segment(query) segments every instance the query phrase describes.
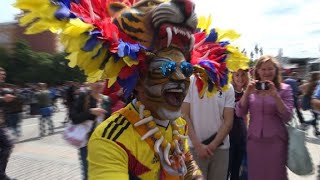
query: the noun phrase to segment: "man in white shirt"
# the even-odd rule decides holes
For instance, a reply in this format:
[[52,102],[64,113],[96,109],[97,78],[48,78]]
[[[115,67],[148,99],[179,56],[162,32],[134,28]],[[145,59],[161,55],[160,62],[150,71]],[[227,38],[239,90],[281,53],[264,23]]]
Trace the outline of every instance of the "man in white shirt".
[[[223,180],[227,178],[228,165],[229,159],[229,131],[231,130],[234,116],[235,97],[233,88],[230,84],[230,88],[224,92],[219,91],[215,96],[208,98],[206,93],[202,99],[199,98],[195,77],[192,75],[188,94],[187,95],[182,106],[182,112],[183,116],[187,122],[189,127],[190,149],[194,156],[194,158],[202,171],[205,179]],[[215,133],[216,137],[212,138]]]

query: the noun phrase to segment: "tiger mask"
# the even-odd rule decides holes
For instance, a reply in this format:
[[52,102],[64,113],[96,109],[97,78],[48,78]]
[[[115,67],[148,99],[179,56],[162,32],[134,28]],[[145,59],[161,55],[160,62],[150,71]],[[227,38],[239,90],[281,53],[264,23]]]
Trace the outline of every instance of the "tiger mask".
[[193,2],[189,0],[174,0],[167,2],[159,0],[142,0],[135,4],[130,8],[120,3],[111,3],[108,8],[109,14],[114,17],[114,22],[118,27],[124,37],[127,37],[126,41],[137,42],[154,52],[158,51],[164,48],[170,47],[174,47],[178,49],[189,58],[195,40],[193,34],[196,29],[198,21],[197,16],[194,10],[195,6]]
[[147,57],[147,72],[141,72],[138,84],[136,88],[138,99],[145,104],[148,109],[152,112],[154,117],[158,119],[165,119],[174,120],[180,116],[180,109],[187,92],[189,85],[189,77],[192,73],[192,69],[190,63],[188,63],[190,55],[194,42],[194,38],[193,34],[196,29],[197,23],[197,17],[194,11],[194,4],[188,0],[174,0],[167,2],[156,0],[145,0],[137,3],[130,8],[118,3],[114,3],[109,6],[109,15],[114,17],[113,21],[119,28],[122,38],[126,38],[125,41],[135,43],[139,43],[146,47],[153,55]]

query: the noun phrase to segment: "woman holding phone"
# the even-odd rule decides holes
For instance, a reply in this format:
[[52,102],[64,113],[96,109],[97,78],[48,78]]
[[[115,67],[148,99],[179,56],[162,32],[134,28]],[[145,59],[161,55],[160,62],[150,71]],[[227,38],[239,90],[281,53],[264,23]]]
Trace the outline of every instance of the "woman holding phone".
[[248,171],[249,180],[288,180],[286,169],[288,144],[288,134],[285,125],[291,119],[293,107],[293,100],[292,91],[289,85],[281,83],[281,74],[278,61],[273,56],[262,56],[257,61],[254,72],[254,80],[250,82],[240,101],[237,103],[236,112],[237,116],[244,117],[250,111],[250,121],[248,130],[247,141]]

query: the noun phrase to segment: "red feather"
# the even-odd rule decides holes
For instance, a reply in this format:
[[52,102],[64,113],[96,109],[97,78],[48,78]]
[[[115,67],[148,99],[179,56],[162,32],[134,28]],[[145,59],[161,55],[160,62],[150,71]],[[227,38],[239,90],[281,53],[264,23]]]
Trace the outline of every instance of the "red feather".
[[199,93],[203,88],[204,86],[204,84],[198,75],[195,75],[196,81],[196,85]]
[[195,33],[194,36],[195,40],[195,44],[199,43],[201,41],[206,38],[206,33],[204,32],[197,32],[199,33]]
[[137,66],[133,65],[132,67],[126,66],[122,68],[119,74],[119,78],[122,79],[126,79],[130,77],[133,73],[135,70],[136,72]]

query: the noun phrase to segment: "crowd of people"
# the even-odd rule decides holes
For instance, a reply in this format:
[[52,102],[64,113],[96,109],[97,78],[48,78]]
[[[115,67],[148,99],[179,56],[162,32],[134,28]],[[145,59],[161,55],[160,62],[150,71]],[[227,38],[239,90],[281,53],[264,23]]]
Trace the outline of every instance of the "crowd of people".
[[[23,88],[10,84],[5,83],[6,73],[5,69],[0,67],[0,137],[0,159],[0,179],[5,180],[9,179],[5,173],[6,166],[15,141],[18,141],[23,134],[21,127],[22,121],[26,118],[35,117],[39,119],[39,138],[54,134],[54,123],[52,117],[54,113],[60,111],[58,102],[63,104],[66,109],[65,119],[62,125],[68,123],[79,124],[86,120],[90,120],[95,121],[97,116],[102,121],[109,117],[111,113],[120,109],[125,105],[122,89],[115,85],[110,88],[107,88],[105,82],[101,81],[96,83],[79,83],[70,81],[62,85],[48,87],[47,83],[28,84],[28,86]],[[87,166],[86,160],[87,154],[86,146],[84,147],[79,149],[81,163],[84,168],[84,175],[86,178]],[[101,94],[103,93],[108,95],[108,96]]]
[[[267,172],[269,179],[287,179],[286,167],[288,140],[288,135],[284,125],[290,121],[295,109],[296,116],[299,120],[301,129],[305,129],[308,126],[314,126],[315,136],[319,135],[317,115],[320,111],[319,104],[320,84],[318,83],[320,73],[314,71],[310,76],[310,80],[306,83],[300,85],[295,72],[282,81],[281,70],[277,60],[270,56],[263,56],[257,62],[252,77],[247,69],[240,69],[232,74],[232,84],[227,92],[218,92],[216,96],[199,99],[195,80],[192,75],[188,93],[182,105],[182,114],[189,126],[190,149],[205,179],[228,179],[232,180],[243,179],[258,179]],[[13,146],[11,141],[6,136],[5,127],[10,130],[17,138],[21,136],[21,126],[22,114],[25,106],[29,106],[29,115],[39,115],[39,137],[43,137],[48,129],[49,135],[54,133],[52,115],[59,97],[67,108],[65,123],[70,122],[74,124],[79,124],[89,120],[95,123],[87,135],[88,141],[96,126],[126,105],[130,100],[124,100],[123,91],[117,84],[107,89],[105,81],[99,81],[95,83],[85,83],[81,84],[69,82],[62,88],[48,88],[46,83],[37,83],[37,88],[29,89],[18,89],[4,83],[5,77],[5,70],[0,68],[1,80],[1,113],[2,117],[1,140],[1,177],[6,177],[5,169],[8,158]],[[83,179],[88,179],[88,154],[87,143],[79,149],[79,155],[81,160]],[[315,117],[311,120],[306,120],[300,110],[310,110]],[[266,87],[258,86],[259,82],[267,82]],[[308,95],[309,102],[305,102]]]

